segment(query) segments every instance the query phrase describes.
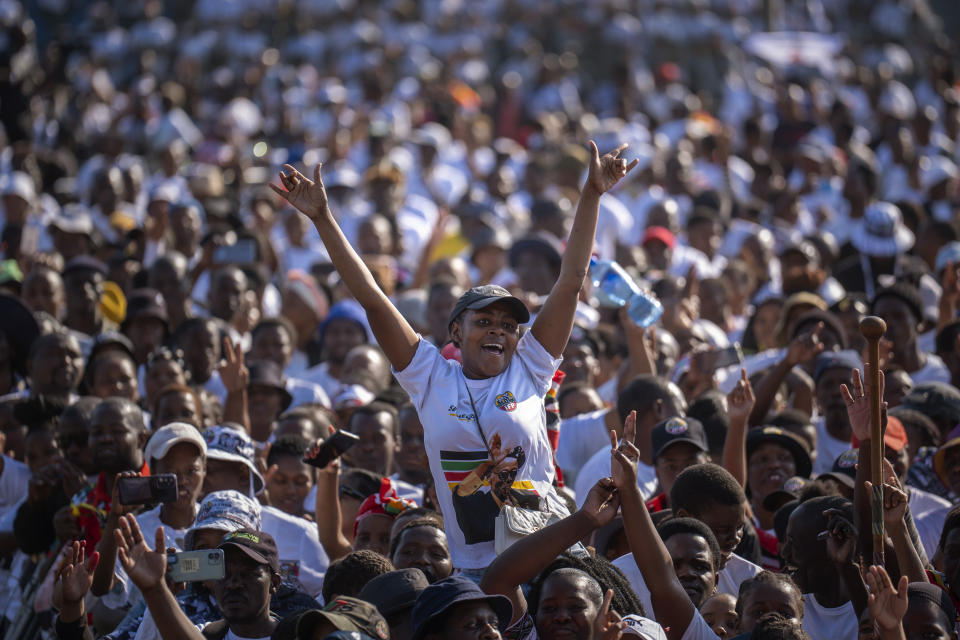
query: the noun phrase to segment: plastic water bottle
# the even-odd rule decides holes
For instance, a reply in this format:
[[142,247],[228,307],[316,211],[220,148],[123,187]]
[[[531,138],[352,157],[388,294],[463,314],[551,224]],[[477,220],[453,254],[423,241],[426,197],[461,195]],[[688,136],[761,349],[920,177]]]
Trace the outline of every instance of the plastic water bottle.
[[596,297],[601,306],[609,308],[620,308],[626,306],[631,317],[638,325],[645,328],[651,326],[661,317],[663,310],[661,303],[652,295],[642,291],[634,281],[619,264],[613,261],[590,259],[591,279]]

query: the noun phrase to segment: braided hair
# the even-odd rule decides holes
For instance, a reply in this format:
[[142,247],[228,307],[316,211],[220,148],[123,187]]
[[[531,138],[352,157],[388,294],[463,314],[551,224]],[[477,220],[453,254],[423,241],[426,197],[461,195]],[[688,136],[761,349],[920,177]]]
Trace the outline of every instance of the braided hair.
[[608,589],[614,591],[610,607],[620,615],[633,614],[646,615],[643,606],[624,575],[619,569],[604,558],[597,556],[589,556],[581,557],[565,552],[544,569],[530,584],[531,588],[527,600],[531,616],[536,617],[543,586],[548,578],[555,572],[561,569],[574,569],[582,572],[598,583],[603,594]]

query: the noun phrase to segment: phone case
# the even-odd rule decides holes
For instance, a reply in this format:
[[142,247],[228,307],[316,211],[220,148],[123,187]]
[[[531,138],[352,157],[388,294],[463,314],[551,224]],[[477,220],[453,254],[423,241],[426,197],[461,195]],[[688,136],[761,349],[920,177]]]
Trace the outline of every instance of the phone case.
[[225,575],[224,552],[220,549],[208,549],[168,554],[167,559],[168,572],[173,582],[188,582],[223,579]]
[[120,503],[126,505],[138,504],[165,503],[175,502],[178,497],[178,488],[175,474],[161,474],[150,476],[119,479],[118,491]]
[[359,441],[359,437],[352,433],[340,430],[338,430],[322,443],[319,448],[316,455],[312,457],[304,457],[303,462],[309,465],[320,468],[324,468],[335,459],[339,457],[353,446]]

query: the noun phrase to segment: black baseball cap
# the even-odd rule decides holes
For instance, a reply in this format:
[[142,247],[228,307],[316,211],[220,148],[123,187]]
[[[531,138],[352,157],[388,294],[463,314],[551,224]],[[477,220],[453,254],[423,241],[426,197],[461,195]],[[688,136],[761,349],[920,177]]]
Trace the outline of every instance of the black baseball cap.
[[275,632],[274,637],[285,638],[292,640],[306,640],[313,637],[314,629],[322,622],[329,622],[339,631],[356,633],[366,637],[382,640],[389,640],[389,627],[385,619],[372,604],[358,598],[343,596],[335,596],[321,609],[308,610],[293,617],[292,623],[285,621],[283,635],[279,635]]
[[417,568],[406,568],[382,574],[370,580],[358,594],[358,598],[374,605],[382,615],[388,617],[396,613],[412,608],[420,594],[429,586],[429,582],[423,572]]
[[495,285],[484,285],[471,288],[460,296],[451,313],[448,322],[448,328],[464,310],[474,310],[481,309],[498,302],[507,302],[516,320],[522,325],[530,320],[530,314],[525,304],[519,299],[513,296],[505,288]]
[[797,436],[779,427],[771,426],[766,426],[750,429],[747,434],[746,449],[748,458],[763,442],[771,442],[779,445],[790,451],[793,456],[797,475],[803,477],[809,477],[812,470],[812,463],[806,443]]
[[933,419],[944,417],[949,417],[955,424],[960,422],[960,391],[948,383],[938,382],[926,382],[915,385],[901,402],[900,407],[916,410]]
[[242,552],[250,558],[260,564],[267,565],[276,573],[280,572],[277,546],[272,536],[265,532],[245,528],[225,534],[218,548],[225,550],[229,548],[234,548]]
[[453,576],[438,581],[426,588],[419,596],[411,614],[411,625],[414,629],[412,640],[422,640],[431,621],[441,616],[451,607],[461,602],[482,601],[489,604],[499,618],[499,629],[504,630],[509,626],[512,616],[512,603],[503,595],[487,595],[473,581],[461,576]]
[[855,487],[856,470],[859,454],[859,450],[855,448],[843,452],[834,462],[830,472],[820,474],[817,478],[831,478],[851,489]]
[[789,502],[799,499],[800,495],[804,489],[813,482],[809,479],[798,476],[793,476],[785,481],[780,489],[770,493],[764,499],[762,503],[763,508],[770,512],[775,513],[780,507]]
[[666,449],[675,444],[682,442],[688,443],[696,447],[703,452],[709,451],[708,443],[703,425],[699,420],[689,417],[672,417],[658,423],[651,432],[651,440],[654,459],[658,458]]

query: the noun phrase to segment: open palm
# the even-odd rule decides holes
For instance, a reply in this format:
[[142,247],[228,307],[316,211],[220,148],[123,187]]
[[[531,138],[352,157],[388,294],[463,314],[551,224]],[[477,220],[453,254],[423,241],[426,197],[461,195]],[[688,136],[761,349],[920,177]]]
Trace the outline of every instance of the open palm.
[[873,565],[865,576],[869,591],[869,608],[879,626],[883,629],[891,630],[896,628],[901,622],[907,610],[908,602],[907,598],[908,576],[902,576],[896,589],[884,567]]
[[55,591],[59,590],[61,603],[77,603],[82,601],[92,585],[94,571],[99,561],[99,552],[93,552],[89,559],[85,558],[84,546],[79,542],[74,542],[66,551],[66,556],[58,572],[55,582]]
[[279,175],[283,189],[271,183],[271,189],[312,220],[314,220],[326,210],[328,202],[321,176],[321,162],[314,167],[314,179],[310,180],[291,165],[285,164]]
[[136,519],[131,515],[126,515],[121,518],[118,528],[115,532],[115,537],[118,547],[118,555],[125,570],[135,584],[143,593],[162,585],[167,564],[165,539],[163,529],[158,527],[155,533],[155,547],[152,551],[145,541]]

